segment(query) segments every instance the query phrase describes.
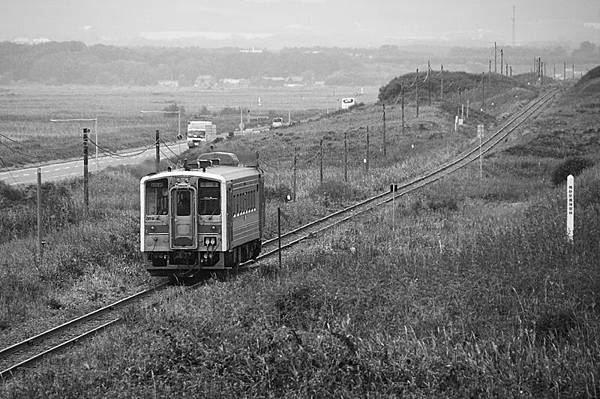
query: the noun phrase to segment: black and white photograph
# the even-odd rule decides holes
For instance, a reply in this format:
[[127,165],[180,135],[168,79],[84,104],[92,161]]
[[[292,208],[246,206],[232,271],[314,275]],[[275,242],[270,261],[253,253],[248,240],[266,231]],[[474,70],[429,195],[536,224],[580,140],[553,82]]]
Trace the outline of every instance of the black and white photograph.
[[600,4],[599,0],[371,0],[4,0],[0,9],[0,398],[134,398],[600,398]]

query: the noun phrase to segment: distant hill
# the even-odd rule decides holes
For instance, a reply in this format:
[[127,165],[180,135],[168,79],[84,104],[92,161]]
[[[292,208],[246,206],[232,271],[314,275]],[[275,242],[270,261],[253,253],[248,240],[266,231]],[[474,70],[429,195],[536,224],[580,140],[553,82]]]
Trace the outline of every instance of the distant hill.
[[[36,45],[10,42],[0,42],[0,84],[9,84],[17,82],[50,84],[117,85],[144,86],[162,83],[171,86],[197,86],[203,88],[219,88],[229,84],[252,86],[303,85],[321,84],[334,86],[347,85],[380,85],[398,75],[426,65],[429,60],[437,69],[441,63],[449,69],[471,71],[487,70],[491,48],[439,47],[401,47],[390,45],[367,49],[314,47],[308,48],[286,48],[275,51],[260,49],[243,49],[230,47],[216,49],[161,47],[122,47],[98,44],[89,46],[81,42],[43,42]],[[598,47],[590,43],[586,43],[570,55],[565,48],[505,48],[505,62],[529,70],[533,56],[545,56],[548,63],[561,62],[569,57],[572,62],[597,57]]]

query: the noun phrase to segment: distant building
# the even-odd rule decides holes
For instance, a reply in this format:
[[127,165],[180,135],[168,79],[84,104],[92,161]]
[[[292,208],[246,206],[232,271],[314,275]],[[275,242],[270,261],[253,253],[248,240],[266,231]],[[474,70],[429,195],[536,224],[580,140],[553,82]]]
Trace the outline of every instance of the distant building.
[[209,89],[213,88],[216,83],[216,79],[214,78],[210,75],[199,75],[196,79],[194,83],[194,87],[201,89]]
[[179,87],[179,85],[178,81],[174,80],[160,80],[157,82],[159,86],[171,88],[175,88]]
[[247,87],[249,86],[249,80],[247,79],[224,78],[219,81],[222,86],[226,88],[230,88]]
[[263,53],[263,50],[261,49],[256,49],[253,47],[250,49],[240,49],[240,53]]

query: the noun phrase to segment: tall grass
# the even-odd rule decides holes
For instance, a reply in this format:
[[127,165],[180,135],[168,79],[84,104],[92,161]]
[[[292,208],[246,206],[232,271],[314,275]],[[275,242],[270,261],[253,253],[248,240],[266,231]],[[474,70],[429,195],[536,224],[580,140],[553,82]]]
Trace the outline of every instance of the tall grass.
[[[398,199],[404,215],[392,230],[390,209],[350,223],[307,244],[307,249],[287,255],[283,269],[244,274],[230,281],[211,283],[180,298],[159,300],[153,307],[130,309],[124,326],[41,368],[39,373],[18,378],[1,388],[7,397],[46,395],[52,397],[71,396],[83,391],[90,397],[112,396],[127,397],[199,396],[246,397],[596,397],[600,391],[598,367],[600,356],[597,303],[600,286],[596,264],[600,249],[600,216],[597,190],[600,174],[597,169],[583,173],[576,186],[580,196],[574,245],[567,242],[564,233],[564,202],[562,189],[548,190],[522,212],[497,214],[496,209],[463,199],[456,210],[423,209],[417,214],[407,208],[408,199]],[[444,191],[442,183],[431,191]]]

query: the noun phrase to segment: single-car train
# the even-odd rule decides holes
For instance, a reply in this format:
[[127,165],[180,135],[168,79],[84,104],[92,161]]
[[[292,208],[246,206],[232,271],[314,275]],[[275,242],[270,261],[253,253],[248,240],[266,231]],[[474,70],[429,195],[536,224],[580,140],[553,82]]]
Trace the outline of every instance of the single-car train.
[[141,223],[140,230],[141,251],[147,261],[147,271],[155,276],[170,276],[197,271],[215,271],[231,269],[246,261],[256,258],[260,252],[265,220],[264,184],[262,171],[257,167],[240,166],[236,154],[221,152],[201,154],[197,162],[186,163],[182,169],[170,170],[149,175],[142,178],[140,184]]

